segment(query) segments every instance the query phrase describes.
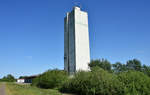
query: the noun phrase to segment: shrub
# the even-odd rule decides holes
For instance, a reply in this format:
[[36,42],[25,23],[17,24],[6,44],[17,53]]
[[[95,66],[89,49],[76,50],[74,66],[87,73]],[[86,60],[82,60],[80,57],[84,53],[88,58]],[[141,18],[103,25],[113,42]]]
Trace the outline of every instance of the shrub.
[[32,85],[39,86],[37,87],[44,88],[56,88],[61,86],[61,85],[68,77],[66,72],[58,70],[48,70],[48,71],[44,73],[38,77],[34,79]]
[[150,82],[150,78],[148,76],[141,72],[135,71],[127,71],[129,72],[124,72],[119,74],[118,77],[118,78],[122,83],[124,87],[124,95],[150,95],[150,84],[149,86]]
[[72,78],[68,81],[67,81],[63,84],[61,89],[59,90],[63,92],[77,93],[81,95],[114,95],[121,94],[122,92],[122,88],[123,88],[121,84],[117,78],[117,76],[109,73],[98,67],[92,68],[92,71],[90,72],[82,72],[84,71],[79,72]]

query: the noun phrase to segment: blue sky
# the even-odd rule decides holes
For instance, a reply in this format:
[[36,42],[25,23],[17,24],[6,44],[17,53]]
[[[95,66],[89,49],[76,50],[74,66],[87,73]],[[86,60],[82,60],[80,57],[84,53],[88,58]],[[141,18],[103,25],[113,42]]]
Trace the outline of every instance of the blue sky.
[[90,41],[91,59],[106,58],[112,63],[119,61],[123,63],[130,59],[136,58],[140,60],[143,64],[150,65],[150,0],[0,0],[0,78],[6,75],[11,73],[16,77],[23,75],[32,75],[41,73],[46,70],[56,68],[63,69],[64,64],[63,60],[64,50],[64,18],[67,12],[71,11],[73,6],[74,6],[74,2],[81,2],[82,10],[87,11],[89,15],[89,23]]

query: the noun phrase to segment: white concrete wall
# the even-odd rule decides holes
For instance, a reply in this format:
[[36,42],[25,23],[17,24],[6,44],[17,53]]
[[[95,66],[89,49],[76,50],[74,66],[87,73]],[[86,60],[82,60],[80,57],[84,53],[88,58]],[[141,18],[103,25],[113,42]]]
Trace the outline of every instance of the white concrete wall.
[[20,83],[24,83],[26,81],[23,79],[17,79],[17,82]]
[[88,22],[88,16],[86,12],[84,12],[77,8],[76,10],[75,8],[75,47],[76,51],[75,49],[76,57],[76,71],[83,70],[87,71],[88,70],[89,70],[88,64],[90,61],[90,56],[89,41],[89,37]]

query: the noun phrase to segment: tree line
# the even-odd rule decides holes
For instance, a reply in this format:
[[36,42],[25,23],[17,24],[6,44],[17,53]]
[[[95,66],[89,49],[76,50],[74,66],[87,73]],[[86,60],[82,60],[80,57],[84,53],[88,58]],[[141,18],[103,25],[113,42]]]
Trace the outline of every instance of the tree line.
[[3,77],[3,78],[0,79],[0,82],[15,82],[16,80],[14,76],[10,74],[8,74],[8,75]]
[[138,60],[137,59],[129,60],[125,63],[127,64],[124,64],[120,62],[116,62],[115,64],[111,64],[107,59],[100,59],[96,60],[92,60],[90,64],[89,63],[90,68],[97,66],[107,71],[115,73],[126,72],[130,70],[132,70],[142,72],[147,75],[150,76],[150,66],[142,65],[142,63]]

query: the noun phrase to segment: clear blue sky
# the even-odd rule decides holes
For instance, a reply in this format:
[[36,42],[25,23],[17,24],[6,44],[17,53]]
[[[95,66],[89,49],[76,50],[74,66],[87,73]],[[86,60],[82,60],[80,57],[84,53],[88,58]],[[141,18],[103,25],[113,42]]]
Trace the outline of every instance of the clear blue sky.
[[64,18],[67,12],[71,11],[74,5],[73,1],[80,1],[82,6],[82,10],[89,12],[89,19],[90,41],[91,55],[91,59],[104,58],[108,59],[110,62],[114,63],[118,61],[125,63],[127,60],[135,58],[139,59],[144,64],[150,65],[150,0],[0,0],[0,78],[10,73],[17,77],[21,75],[32,75],[41,73],[46,70],[56,68],[63,69],[64,65],[63,59],[64,51]]

